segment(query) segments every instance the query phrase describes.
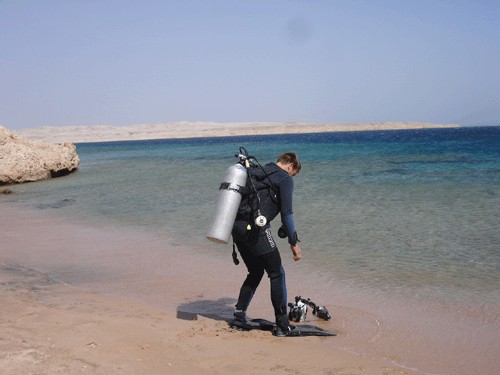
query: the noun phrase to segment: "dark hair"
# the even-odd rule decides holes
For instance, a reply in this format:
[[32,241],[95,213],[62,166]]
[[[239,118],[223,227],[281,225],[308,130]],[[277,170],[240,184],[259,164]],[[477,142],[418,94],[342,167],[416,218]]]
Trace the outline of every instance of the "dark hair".
[[295,153],[291,152],[287,152],[279,156],[277,162],[280,162],[284,164],[289,164],[290,162],[293,166],[294,170],[298,171],[296,172],[298,173],[301,169],[301,164],[298,157]]

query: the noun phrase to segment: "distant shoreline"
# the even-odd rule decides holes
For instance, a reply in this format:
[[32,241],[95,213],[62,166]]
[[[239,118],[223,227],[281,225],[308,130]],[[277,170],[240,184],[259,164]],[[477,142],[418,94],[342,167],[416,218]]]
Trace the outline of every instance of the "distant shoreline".
[[350,131],[389,130],[418,129],[443,128],[456,128],[461,126],[457,124],[439,124],[415,122],[380,122],[333,124],[325,124],[298,122],[243,122],[227,123],[205,122],[174,122],[172,123],[127,125],[121,126],[104,125],[54,126],[45,126],[34,128],[22,129],[15,132],[21,136],[31,139],[54,143],[70,142],[75,143],[121,141],[132,140],[171,139],[260,135],[295,134]]

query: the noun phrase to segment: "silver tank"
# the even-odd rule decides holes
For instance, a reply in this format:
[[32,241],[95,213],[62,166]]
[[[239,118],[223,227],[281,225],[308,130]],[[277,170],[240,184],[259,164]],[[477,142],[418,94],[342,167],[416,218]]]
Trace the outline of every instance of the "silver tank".
[[207,239],[216,243],[227,244],[229,241],[240,203],[242,198],[241,193],[236,190],[240,187],[246,187],[247,172],[244,166],[240,164],[236,164],[231,166],[226,170],[226,174],[223,185],[226,185],[219,192],[219,194],[215,213],[211,228],[207,234]]

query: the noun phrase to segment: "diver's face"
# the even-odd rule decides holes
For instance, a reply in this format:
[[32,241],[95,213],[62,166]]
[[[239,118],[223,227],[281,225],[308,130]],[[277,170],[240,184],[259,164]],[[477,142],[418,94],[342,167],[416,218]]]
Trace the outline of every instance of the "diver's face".
[[299,171],[298,170],[294,168],[292,163],[291,163],[287,165],[287,171],[289,175],[293,177],[293,176],[297,175]]

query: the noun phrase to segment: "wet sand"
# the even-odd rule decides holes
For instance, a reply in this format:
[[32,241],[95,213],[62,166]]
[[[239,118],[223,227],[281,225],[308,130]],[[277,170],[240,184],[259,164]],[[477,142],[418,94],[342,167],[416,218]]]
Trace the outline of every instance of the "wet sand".
[[[339,308],[331,322],[315,321],[310,322],[339,332],[338,337],[275,338],[268,332],[239,332],[230,329],[225,321],[231,314],[234,303],[232,297],[241,279],[241,270],[213,260],[211,256],[196,255],[175,242],[143,232],[84,225],[46,213],[0,202],[0,209],[5,220],[0,225],[0,366],[3,374],[72,374],[81,373],[104,374],[232,374],[236,373],[247,374],[416,374],[420,372],[394,365],[390,359],[353,352],[349,347],[350,334],[355,331]],[[253,313],[265,318],[272,318],[264,287],[254,304]],[[198,320],[177,319],[177,311],[197,316]],[[226,284],[222,280],[238,280]]]
[[[0,368],[7,374],[97,373],[202,374],[264,373],[289,374],[495,374],[498,367],[499,313],[490,314],[477,307],[465,312],[437,306],[410,305],[403,309],[392,299],[352,292],[341,285],[334,291],[323,291],[317,277],[301,274],[283,250],[290,294],[299,289],[308,296],[316,296],[323,302],[329,293],[336,303],[325,302],[334,318],[326,323],[309,314],[307,323],[338,332],[337,337],[275,338],[268,332],[239,332],[229,329],[226,322],[231,316],[239,286],[244,276],[244,270],[231,264],[229,248],[213,250],[185,248],[180,241],[138,228],[120,228],[100,223],[82,223],[58,216],[56,211],[30,209],[0,201],[0,211],[5,219],[0,224]],[[268,282],[264,281],[252,303],[250,318],[273,319]],[[185,320],[196,315],[199,320]]]

